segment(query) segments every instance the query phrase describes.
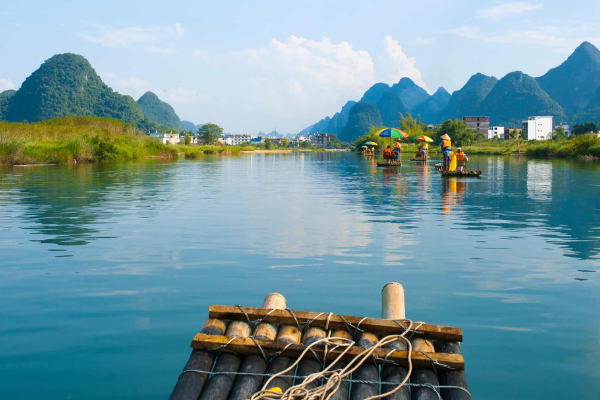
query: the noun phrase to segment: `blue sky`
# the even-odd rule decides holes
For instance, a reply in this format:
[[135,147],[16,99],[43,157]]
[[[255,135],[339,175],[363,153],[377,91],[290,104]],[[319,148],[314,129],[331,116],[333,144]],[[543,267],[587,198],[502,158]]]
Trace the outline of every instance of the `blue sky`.
[[105,82],[121,93],[137,98],[149,89],[173,106],[181,118],[198,123],[212,121],[235,133],[266,131],[295,132],[340,109],[347,99],[358,100],[363,92],[375,82],[392,83],[407,75],[432,93],[441,85],[451,92],[460,88],[472,74],[479,72],[499,78],[516,69],[537,77],[558,65],[585,39],[600,47],[600,2],[596,1],[431,1],[226,1],[104,1],[100,2],[0,0],[0,90],[15,88],[45,60],[57,53],[71,52],[83,55],[90,61]]

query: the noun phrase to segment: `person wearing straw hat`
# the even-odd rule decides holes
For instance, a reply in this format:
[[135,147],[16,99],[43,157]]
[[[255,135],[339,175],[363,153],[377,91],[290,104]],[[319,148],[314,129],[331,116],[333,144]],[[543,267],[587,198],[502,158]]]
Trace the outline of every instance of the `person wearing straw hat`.
[[447,171],[449,170],[452,153],[452,149],[451,138],[447,135],[449,134],[445,134],[440,138],[441,140],[441,148],[443,156],[443,168],[446,172]]

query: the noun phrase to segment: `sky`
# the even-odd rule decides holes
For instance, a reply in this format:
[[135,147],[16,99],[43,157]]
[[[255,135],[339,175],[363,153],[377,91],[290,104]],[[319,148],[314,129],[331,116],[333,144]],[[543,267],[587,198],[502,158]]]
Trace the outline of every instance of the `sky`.
[[349,100],[359,100],[363,92],[376,82],[394,83],[407,76],[433,94],[441,85],[451,93],[464,85],[470,76],[478,72],[500,78],[512,71],[519,70],[537,77],[562,63],[580,43],[587,40],[600,48],[600,0],[547,1],[415,0],[335,1],[154,1],[106,0],[94,2],[58,0],[54,1],[0,0],[0,90],[15,89],[45,60],[58,53],[72,52],[86,57],[104,81],[115,90],[138,99],[145,91],[152,91],[174,107],[181,119],[197,123],[215,122],[231,133],[281,132],[294,133],[337,111]]

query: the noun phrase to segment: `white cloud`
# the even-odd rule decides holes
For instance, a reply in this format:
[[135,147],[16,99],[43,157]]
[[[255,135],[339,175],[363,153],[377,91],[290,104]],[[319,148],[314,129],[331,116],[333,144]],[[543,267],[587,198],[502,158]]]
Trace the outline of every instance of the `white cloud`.
[[536,4],[528,2],[510,2],[512,3],[507,3],[482,9],[476,10],[476,15],[483,18],[494,20],[498,20],[507,17],[515,16],[523,14],[524,12],[536,10],[540,9],[544,6],[541,4]]
[[79,32],[75,34],[85,40],[106,47],[123,47],[135,44],[151,44],[155,45],[169,43],[177,39],[181,39],[184,34],[184,28],[178,23],[173,26],[164,26],[160,27],[156,26],[150,27],[135,26],[122,28],[116,28],[98,24],[94,26],[94,33],[84,32]]
[[381,60],[382,61],[381,70],[384,71],[386,82],[394,83],[399,81],[403,77],[407,77],[414,81],[418,85],[427,90],[427,86],[423,80],[420,70],[416,68],[416,59],[413,57],[408,57],[404,52],[398,41],[393,39],[390,35],[383,38],[384,54]]
[[497,31],[495,32],[482,29],[476,26],[464,26],[448,31],[451,33],[466,38],[490,43],[518,45],[528,45],[532,44],[549,47],[556,52],[571,52],[580,44],[586,40],[595,43],[600,42],[597,32],[592,33],[586,26],[579,29],[563,28],[555,26],[539,27],[535,29],[514,31],[513,30]]
[[15,85],[11,80],[3,78],[0,78],[0,92],[7,90],[15,89]]

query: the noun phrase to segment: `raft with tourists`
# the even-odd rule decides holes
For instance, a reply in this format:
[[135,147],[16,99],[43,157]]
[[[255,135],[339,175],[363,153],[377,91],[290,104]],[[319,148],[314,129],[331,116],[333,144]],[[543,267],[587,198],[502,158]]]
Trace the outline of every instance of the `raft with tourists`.
[[465,363],[461,352],[462,332],[460,328],[412,321],[405,316],[404,288],[399,283],[391,282],[382,287],[382,318],[343,315],[330,312],[308,312],[289,309],[284,295],[276,293],[268,294],[261,308],[243,306],[209,305],[207,321],[201,331],[194,336],[191,344],[192,352],[170,396],[170,400],[222,400],[333,399],[372,400],[381,398],[435,400],[471,400],[464,371]]

